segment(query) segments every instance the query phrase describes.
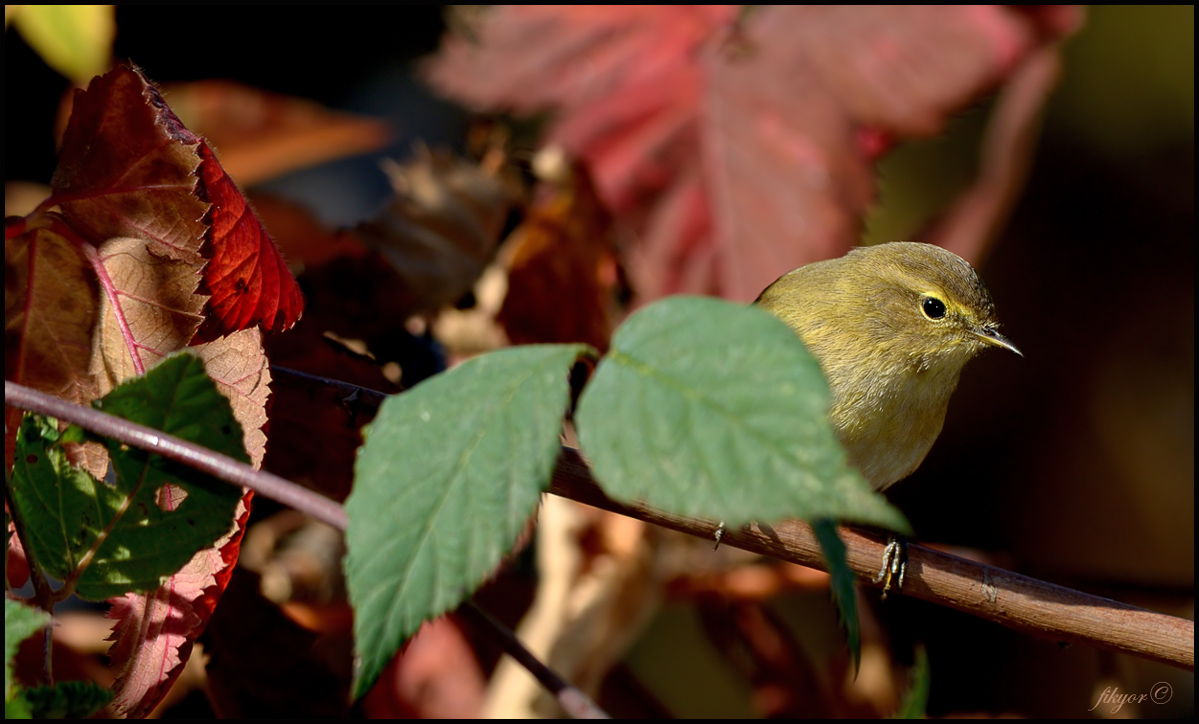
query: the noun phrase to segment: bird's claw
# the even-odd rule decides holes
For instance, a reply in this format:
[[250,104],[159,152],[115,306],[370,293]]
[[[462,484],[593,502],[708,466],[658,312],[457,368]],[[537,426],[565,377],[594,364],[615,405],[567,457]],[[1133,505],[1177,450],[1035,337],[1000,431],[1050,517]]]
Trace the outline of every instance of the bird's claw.
[[873,580],[874,583],[883,583],[881,599],[885,600],[891,591],[894,581],[894,590],[898,591],[902,589],[906,572],[908,554],[906,537],[893,535],[888,537],[888,542],[883,552],[883,561],[881,569]]
[[714,533],[715,543],[713,550],[717,550],[718,549],[726,530],[724,521],[720,521],[717,528]]

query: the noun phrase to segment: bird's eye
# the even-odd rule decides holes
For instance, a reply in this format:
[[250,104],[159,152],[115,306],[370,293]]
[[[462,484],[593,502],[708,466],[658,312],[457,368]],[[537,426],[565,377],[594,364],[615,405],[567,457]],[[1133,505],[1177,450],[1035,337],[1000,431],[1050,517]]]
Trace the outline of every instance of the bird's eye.
[[947,309],[943,301],[935,297],[928,296],[923,298],[921,305],[924,315],[931,320],[937,320],[942,318],[946,315]]

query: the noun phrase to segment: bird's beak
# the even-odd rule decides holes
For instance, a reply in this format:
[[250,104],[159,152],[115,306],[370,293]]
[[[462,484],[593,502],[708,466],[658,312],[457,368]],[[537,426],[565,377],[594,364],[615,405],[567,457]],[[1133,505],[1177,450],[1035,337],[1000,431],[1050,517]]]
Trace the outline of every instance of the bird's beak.
[[1008,339],[999,333],[993,328],[982,328],[974,330],[974,334],[978,336],[984,343],[995,346],[1007,349],[1023,357],[1023,353]]

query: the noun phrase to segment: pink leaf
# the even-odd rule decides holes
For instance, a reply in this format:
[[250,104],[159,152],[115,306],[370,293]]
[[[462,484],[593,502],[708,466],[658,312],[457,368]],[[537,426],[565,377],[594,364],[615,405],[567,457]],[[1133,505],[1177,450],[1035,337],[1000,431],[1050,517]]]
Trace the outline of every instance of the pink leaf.
[[198,552],[186,566],[149,595],[132,593],[113,600],[107,617],[117,621],[109,640],[115,642],[109,651],[112,667],[120,673],[114,687],[115,696],[107,708],[111,715],[130,718],[144,718],[160,703],[182,671],[190,655],[195,640],[203,630],[230,578],[239,550],[252,494],[248,490],[239,507],[234,528],[213,547]]
[[546,138],[589,164],[604,202],[636,231],[640,242],[630,252],[630,273],[642,301],[675,292],[701,292],[748,300],[782,273],[816,259],[839,255],[859,240],[861,218],[874,197],[873,162],[893,141],[939,132],[949,115],[997,87],[1031,55],[1077,28],[1081,15],[1077,8],[1016,9],[1009,6],[764,6],[746,10],[740,24],[734,7],[643,6],[597,7],[498,6],[482,13],[470,39],[450,35],[428,73],[433,83],[447,94],[487,109],[558,112]]

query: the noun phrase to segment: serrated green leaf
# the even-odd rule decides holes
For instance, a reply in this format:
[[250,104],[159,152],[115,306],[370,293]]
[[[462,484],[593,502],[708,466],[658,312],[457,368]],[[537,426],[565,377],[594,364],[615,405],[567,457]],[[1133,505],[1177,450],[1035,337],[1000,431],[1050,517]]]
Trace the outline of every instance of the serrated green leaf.
[[[132,591],[151,590],[184,565],[198,551],[210,545],[229,530],[242,489],[158,456],[104,438],[114,479],[112,484],[96,481],[91,475],[68,464],[55,424],[27,415],[19,431],[11,491],[30,535],[31,559],[57,579],[74,583],[76,595],[89,600],[103,600]],[[168,358],[142,377],[123,384],[92,404],[103,411],[159,430],[247,462],[242,431],[229,404],[205,373],[203,363],[186,353]]]
[[116,515],[124,498],[114,487],[98,482],[86,471],[72,466],[62,446],[63,441],[56,420],[26,413],[18,430],[12,484],[14,502],[25,519],[31,563],[38,565],[50,576],[60,581],[70,578],[95,540],[104,521]]
[[643,308],[620,328],[582,396],[576,418],[580,443],[606,493],[625,502],[642,501],[676,514],[722,520],[730,526],[788,518],[853,520],[899,531],[909,530],[905,518],[849,467],[826,414],[830,396],[818,363],[786,325],[762,310],[710,298],[674,296]]
[[5,598],[4,602],[5,622],[4,652],[5,666],[5,702],[12,700],[13,690],[13,661],[20,643],[44,628],[52,619],[47,613]]
[[44,686],[23,690],[22,694],[34,718],[42,719],[87,718],[95,714],[112,700],[113,692],[93,682],[81,681],[64,681],[48,687]]
[[845,545],[836,532],[836,525],[832,520],[820,519],[812,522],[812,528],[821,546],[822,551],[829,568],[830,580],[830,591],[846,633],[847,641],[856,673],[860,662],[860,622],[856,608],[855,577],[847,562]]
[[568,375],[575,360],[589,348],[583,345],[533,345],[504,350],[477,357],[402,394],[388,399],[366,432],[366,440],[357,458],[353,491],[345,504],[348,515],[346,573],[349,596],[355,611],[355,637],[360,666],[355,690],[358,697],[368,689],[392,656],[422,623],[455,607],[493,572],[537,507],[540,493],[547,487],[560,449],[559,434],[569,399]]

